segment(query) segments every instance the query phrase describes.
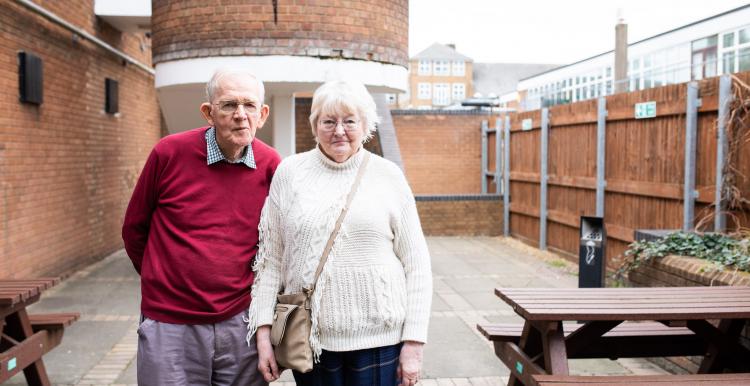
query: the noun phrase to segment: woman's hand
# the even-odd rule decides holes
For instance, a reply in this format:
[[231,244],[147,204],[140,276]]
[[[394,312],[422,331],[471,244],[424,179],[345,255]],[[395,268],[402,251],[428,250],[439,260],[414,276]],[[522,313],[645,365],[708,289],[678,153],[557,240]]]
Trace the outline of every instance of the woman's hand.
[[400,386],[411,386],[416,385],[419,380],[422,365],[423,351],[423,343],[412,341],[405,341],[400,352],[399,362],[399,366],[397,370],[397,378],[401,380]]
[[274,355],[273,348],[270,339],[271,326],[266,325],[258,327],[256,334],[256,345],[259,357],[258,368],[266,382],[272,382],[278,379],[280,374],[278,368]]

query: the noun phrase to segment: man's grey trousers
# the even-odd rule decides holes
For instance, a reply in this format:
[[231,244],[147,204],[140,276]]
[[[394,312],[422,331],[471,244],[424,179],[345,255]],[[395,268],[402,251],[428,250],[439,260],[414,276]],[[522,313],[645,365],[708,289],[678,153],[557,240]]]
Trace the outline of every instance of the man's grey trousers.
[[245,311],[225,321],[213,324],[195,325],[187,325],[163,323],[144,317],[138,329],[137,377],[139,386],[266,386],[267,384],[257,369],[258,357],[254,336],[248,348],[246,341],[247,328],[243,318]]

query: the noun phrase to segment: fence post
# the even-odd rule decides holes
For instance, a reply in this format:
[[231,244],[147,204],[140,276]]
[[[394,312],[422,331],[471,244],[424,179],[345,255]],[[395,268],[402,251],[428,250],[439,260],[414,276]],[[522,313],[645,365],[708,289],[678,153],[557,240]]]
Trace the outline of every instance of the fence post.
[[539,238],[539,247],[542,251],[547,249],[546,243],[547,229],[547,183],[548,177],[547,173],[548,149],[549,115],[549,109],[545,107],[541,112],[541,138],[540,167],[540,206],[539,215],[540,213],[539,224],[540,229]]
[[606,182],[605,178],[606,144],[606,118],[608,113],[606,107],[606,98],[601,96],[598,100],[597,125],[597,137],[596,192],[596,217],[604,217],[605,192]]
[[496,187],[496,194],[500,194],[502,189],[501,166],[501,149],[502,141],[501,143],[502,131],[502,119],[498,117],[495,122],[495,173],[494,175]]
[[687,232],[693,230],[694,226],[694,221],[695,199],[697,195],[695,191],[695,178],[697,135],[697,110],[701,103],[698,97],[698,82],[690,82],[687,86],[686,127],[685,145],[684,192],[683,232]]
[[480,170],[481,180],[481,193],[486,195],[487,191],[486,170],[488,159],[487,148],[488,140],[487,136],[488,126],[488,120],[483,120],[481,124],[481,166]]
[[726,136],[726,129],[729,105],[732,99],[731,87],[732,83],[730,75],[726,74],[720,77],[719,88],[719,107],[717,133],[717,148],[716,171],[715,205],[714,220],[714,232],[722,232],[726,230],[726,215],[725,211],[726,203],[722,196],[723,186],[723,170],[725,165],[728,148],[728,140]]
[[506,112],[504,130],[504,143],[503,150],[504,154],[503,171],[503,220],[504,234],[506,237],[510,236],[510,211],[509,207],[510,193],[510,117]]

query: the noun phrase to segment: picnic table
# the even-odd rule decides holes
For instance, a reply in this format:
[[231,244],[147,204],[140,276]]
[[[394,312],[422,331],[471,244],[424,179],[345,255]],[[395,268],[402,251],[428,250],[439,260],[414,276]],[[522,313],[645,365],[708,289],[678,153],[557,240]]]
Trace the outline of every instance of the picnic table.
[[28,306],[38,301],[43,291],[60,282],[58,278],[40,278],[28,280],[8,279],[0,280],[0,384],[23,370],[28,384],[32,386],[42,385],[46,386],[50,384],[42,358],[43,355],[58,345],[62,340],[64,328],[78,319],[79,313],[66,313],[29,315],[27,311]]
[[[726,369],[750,372],[750,351],[740,343],[741,332],[750,316],[750,287],[660,287],[656,288],[497,288],[494,292],[525,320],[523,324],[501,324],[476,326],[486,337],[494,342],[496,355],[512,370],[508,385],[524,384],[531,385],[538,384],[534,376],[546,375],[559,376],[563,379],[568,375],[568,358],[603,358],[704,355],[698,373],[719,373]],[[549,383],[555,379],[543,378]]]

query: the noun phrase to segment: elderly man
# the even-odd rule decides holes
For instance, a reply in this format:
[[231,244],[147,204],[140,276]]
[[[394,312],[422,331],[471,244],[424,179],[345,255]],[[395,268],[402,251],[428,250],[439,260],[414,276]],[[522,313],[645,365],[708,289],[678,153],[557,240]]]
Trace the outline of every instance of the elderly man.
[[251,265],[257,250],[259,217],[280,157],[275,150],[254,137],[257,129],[261,128],[269,115],[269,107],[264,104],[264,88],[261,81],[247,72],[223,70],[214,74],[206,88],[208,101],[199,107],[210,126],[168,136],[157,143],[147,160],[134,191],[125,216],[122,234],[126,250],[141,278],[141,321],[138,331],[138,385],[266,385],[257,370],[258,358],[254,341],[248,346],[245,339],[247,331],[243,319],[250,302],[250,288],[254,278]]

